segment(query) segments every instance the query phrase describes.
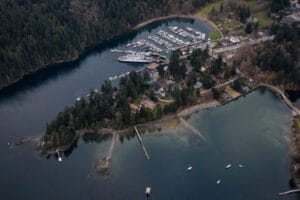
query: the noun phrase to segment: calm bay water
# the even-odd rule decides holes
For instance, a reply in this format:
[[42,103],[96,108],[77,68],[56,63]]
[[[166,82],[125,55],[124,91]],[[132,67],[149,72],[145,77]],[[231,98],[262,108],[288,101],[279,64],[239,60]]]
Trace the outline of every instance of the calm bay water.
[[[34,144],[28,143],[13,149],[7,148],[7,142],[11,141],[20,136],[41,135],[45,128],[45,124],[67,105],[72,105],[77,97],[87,94],[90,89],[98,88],[103,81],[111,76],[139,68],[144,66],[119,63],[114,59],[120,54],[113,54],[109,50],[115,48],[124,48],[129,40],[145,37],[149,32],[164,29],[169,25],[186,26],[193,26],[207,33],[211,30],[208,26],[200,22],[193,22],[189,20],[169,20],[165,22],[157,23],[119,40],[97,49],[74,65],[63,66],[41,72],[37,76],[33,76],[14,87],[3,92],[0,96],[0,158],[0,190],[2,199],[107,199],[111,200],[126,199],[144,199],[144,191],[146,186],[152,186],[152,199],[226,199],[230,200],[239,199],[251,200],[256,199],[271,200],[280,199],[276,194],[281,191],[288,190],[289,172],[289,157],[288,138],[290,134],[289,128],[291,117],[291,111],[274,95],[270,91],[259,90],[224,106],[201,111],[190,116],[188,122],[204,135],[207,142],[201,141],[198,136],[191,133],[180,124],[169,123],[174,127],[162,125],[160,131],[154,131],[143,134],[144,142],[150,153],[151,159],[146,160],[136,137],[129,139],[125,138],[117,143],[112,159],[112,175],[104,177],[95,175],[95,160],[106,151],[110,144],[110,138],[99,143],[85,143],[81,141],[71,154],[60,163],[54,158],[47,159],[36,156]],[[189,164],[193,166],[193,170],[188,173],[184,170]],[[223,167],[231,162],[234,166],[228,170]],[[284,199],[296,199],[292,194]],[[223,182],[219,185],[215,184],[219,178]],[[243,164],[245,168],[238,168],[237,164]]]

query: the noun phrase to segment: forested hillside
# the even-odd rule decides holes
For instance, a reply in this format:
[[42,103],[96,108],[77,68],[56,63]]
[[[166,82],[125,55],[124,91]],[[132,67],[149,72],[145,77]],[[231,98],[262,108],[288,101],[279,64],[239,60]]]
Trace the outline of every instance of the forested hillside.
[[37,70],[49,64],[75,59],[87,47],[93,45],[129,30],[131,28],[144,20],[173,13],[181,13],[188,12],[210,0],[103,0],[4,0],[0,0],[0,22],[1,26],[0,37],[0,89],[12,83],[21,78],[25,75]]

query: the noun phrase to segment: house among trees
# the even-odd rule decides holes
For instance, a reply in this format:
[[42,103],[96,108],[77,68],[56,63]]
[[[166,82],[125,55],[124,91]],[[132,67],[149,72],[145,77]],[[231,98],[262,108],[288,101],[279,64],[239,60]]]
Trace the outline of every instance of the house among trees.
[[300,24],[300,12],[294,14],[288,15],[287,16],[283,18],[281,22],[285,24],[291,25],[295,25],[299,26]]
[[194,86],[193,85],[194,89],[198,89],[202,87],[203,87],[203,83],[199,81],[198,80]]
[[240,39],[236,37],[232,36],[229,38],[229,40],[232,44],[236,44],[240,42]]
[[155,102],[149,99],[146,99],[141,101],[141,105],[145,107],[146,108],[151,109],[149,110],[154,110],[156,107],[157,106]]

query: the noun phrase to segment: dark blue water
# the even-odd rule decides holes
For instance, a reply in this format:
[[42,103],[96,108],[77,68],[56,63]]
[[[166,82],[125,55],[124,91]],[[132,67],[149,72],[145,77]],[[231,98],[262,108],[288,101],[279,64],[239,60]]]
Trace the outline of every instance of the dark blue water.
[[[202,111],[191,116],[188,122],[196,127],[207,138],[207,143],[203,143],[198,137],[188,131],[180,124],[172,128],[162,125],[162,130],[147,133],[143,135],[146,145],[149,150],[151,159],[146,160],[140,147],[137,138],[123,139],[117,143],[112,160],[112,175],[104,177],[95,174],[95,161],[106,152],[110,144],[110,137],[100,143],[85,143],[81,141],[69,156],[63,158],[63,162],[59,163],[55,158],[48,159],[39,157],[35,151],[36,145],[31,142],[13,149],[7,148],[7,142],[21,136],[41,135],[45,128],[45,124],[67,105],[72,105],[77,97],[86,95],[92,89],[99,88],[104,80],[113,75],[143,67],[142,65],[131,65],[117,62],[116,57],[120,54],[113,54],[109,50],[115,48],[124,48],[127,42],[140,38],[160,28],[165,29],[167,25],[187,26],[193,26],[207,33],[211,30],[206,25],[198,21],[182,20],[169,20],[165,22],[157,23],[137,32],[98,48],[75,64],[59,66],[39,73],[26,79],[19,84],[1,93],[0,98],[0,170],[0,183],[1,199],[137,199],[144,199],[144,191],[146,186],[152,186],[152,199],[279,199],[275,193],[288,189],[289,173],[289,160],[288,137],[290,133],[289,127],[291,111],[276,97],[269,92],[256,91],[246,97],[222,107]],[[189,163],[194,167],[190,173],[186,173],[185,169]],[[235,165],[230,169],[225,171],[224,166],[229,163]],[[239,163],[244,164],[245,168],[236,168]],[[222,179],[222,184],[216,185],[217,179]],[[295,199],[291,196],[285,199]]]

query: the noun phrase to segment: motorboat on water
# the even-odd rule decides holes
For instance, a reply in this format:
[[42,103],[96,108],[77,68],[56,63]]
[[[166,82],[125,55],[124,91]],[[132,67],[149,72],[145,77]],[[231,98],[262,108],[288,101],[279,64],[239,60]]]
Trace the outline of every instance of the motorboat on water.
[[186,167],[186,171],[188,171],[192,170],[192,167],[190,165],[187,169]]
[[218,184],[222,183],[221,182],[220,178],[219,181],[218,179],[216,183]]
[[123,62],[139,63],[149,63],[152,61],[148,58],[144,56],[146,55],[138,54],[126,54],[128,55],[118,57],[118,61]]
[[224,167],[227,169],[228,169],[232,167],[232,164],[229,164]]
[[150,196],[151,192],[151,187],[147,186],[149,187],[146,187],[145,193],[147,198]]
[[244,166],[241,164],[238,165],[239,168],[243,168]]

